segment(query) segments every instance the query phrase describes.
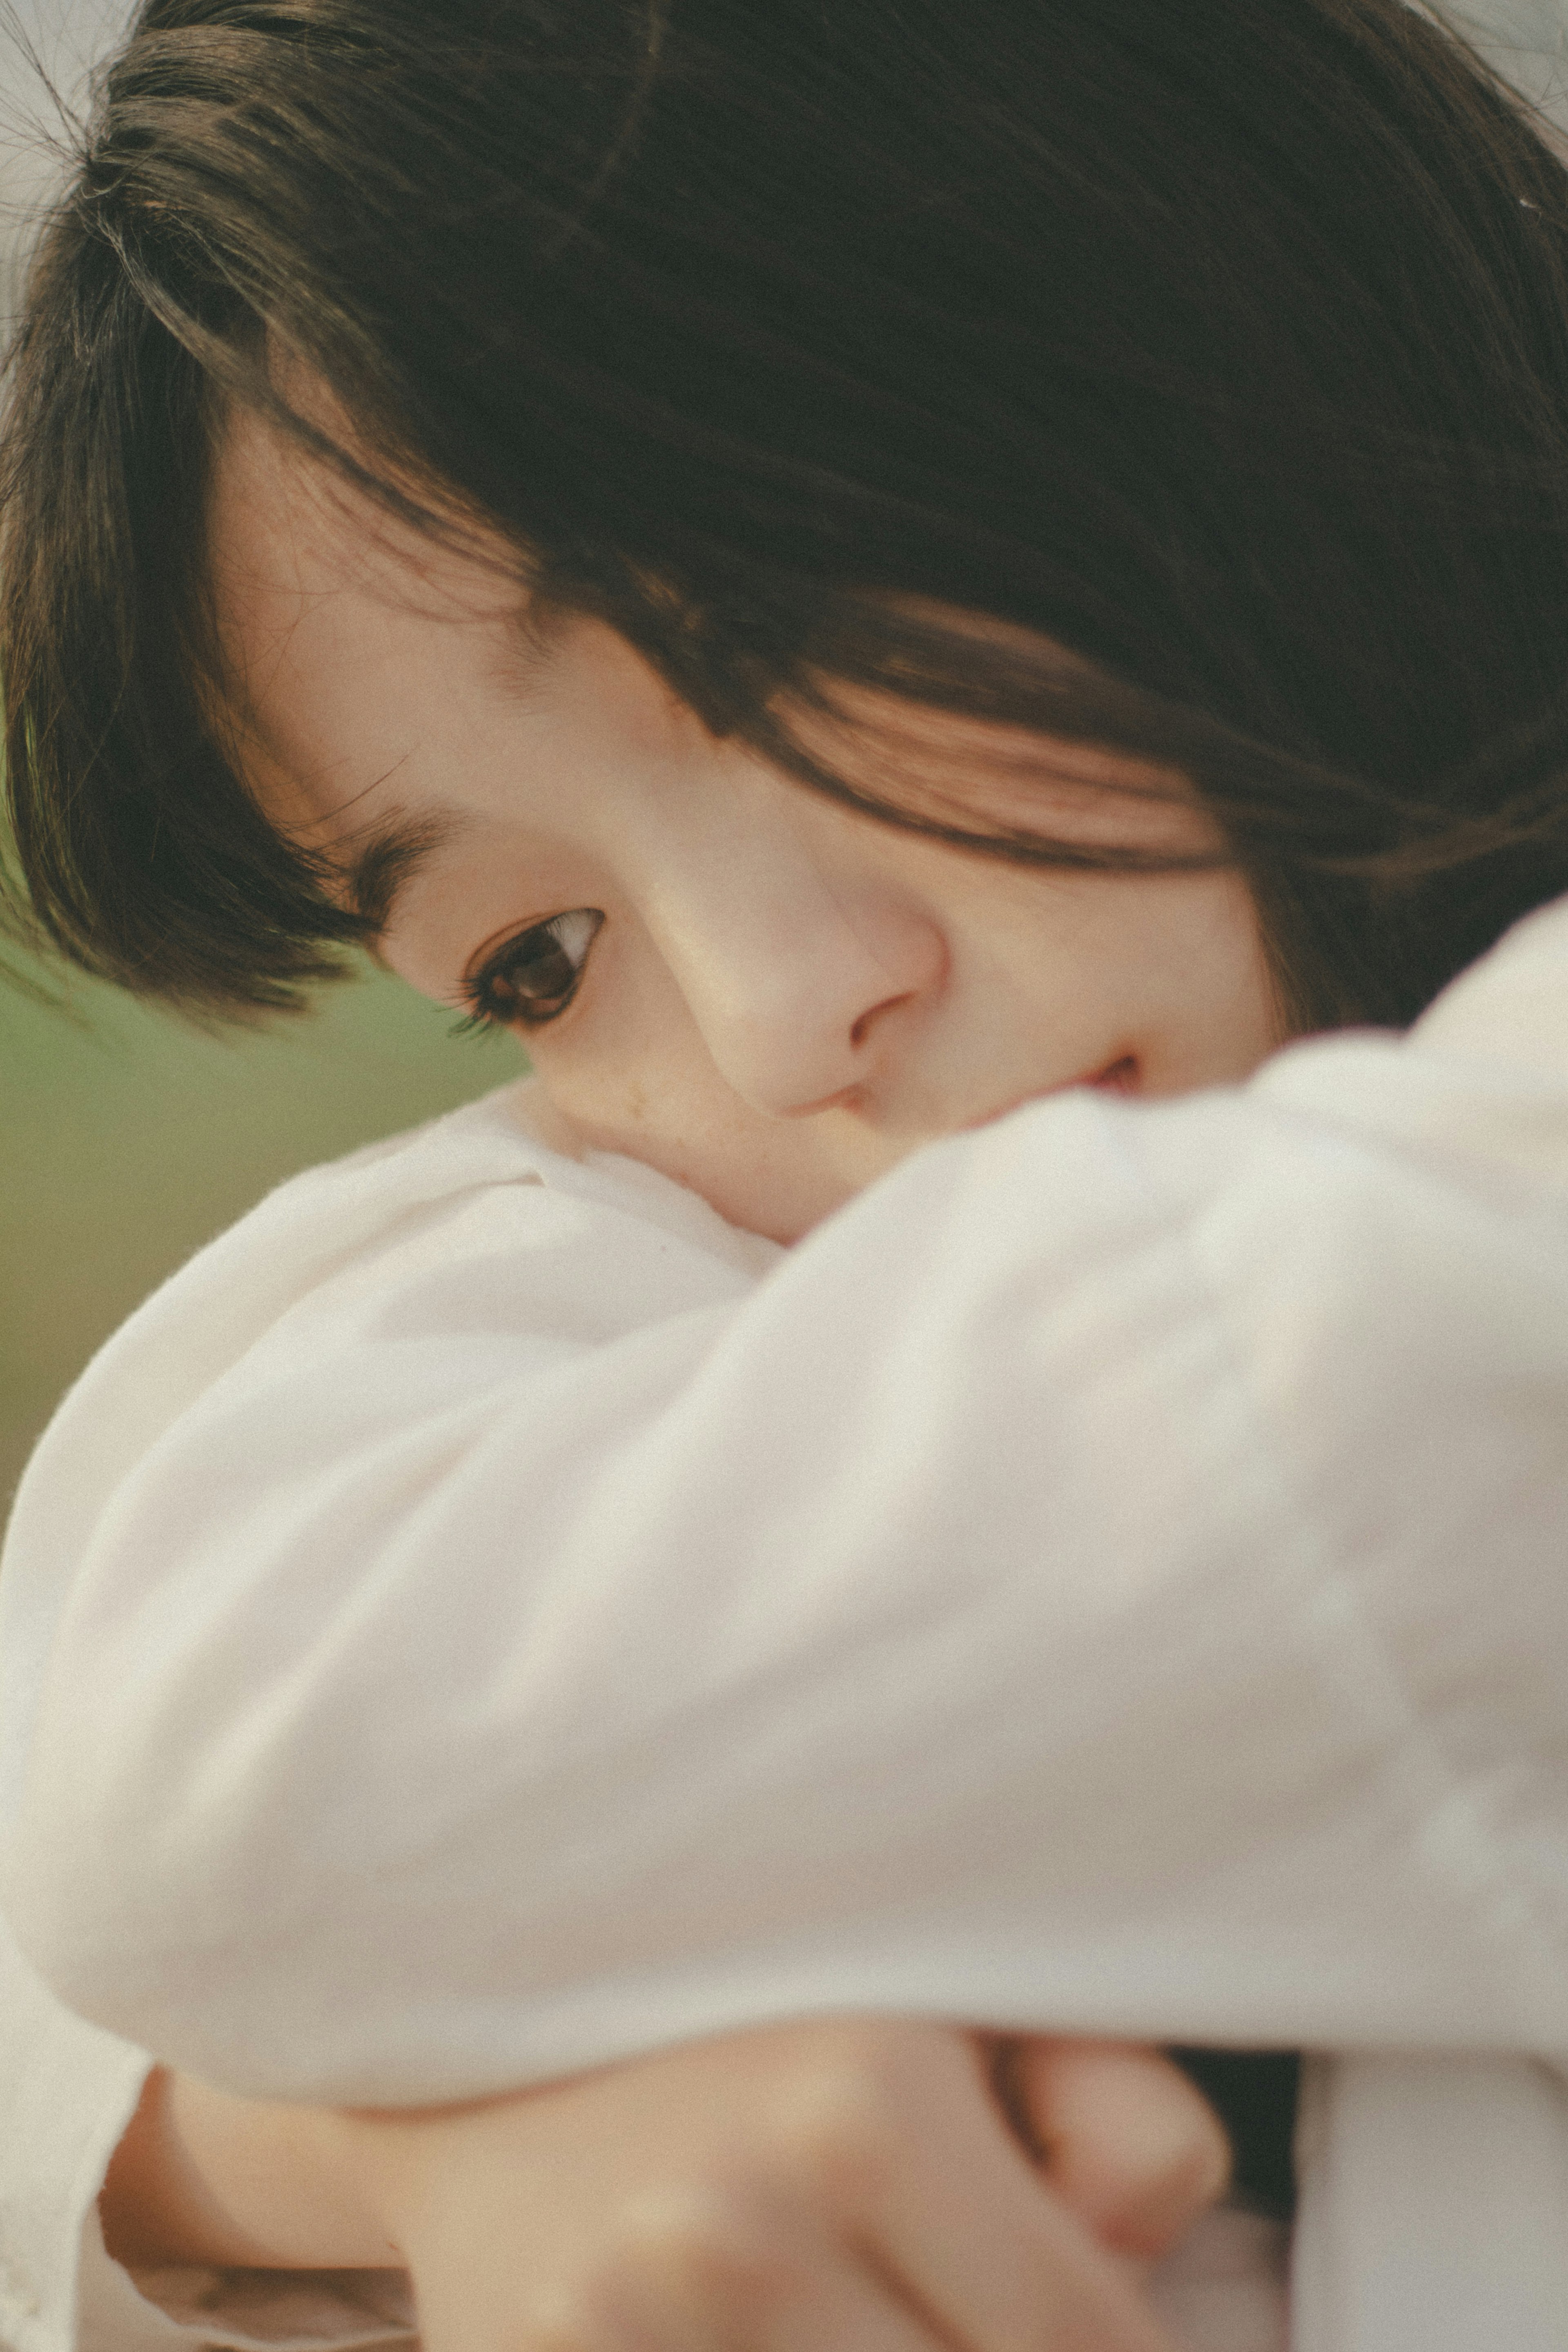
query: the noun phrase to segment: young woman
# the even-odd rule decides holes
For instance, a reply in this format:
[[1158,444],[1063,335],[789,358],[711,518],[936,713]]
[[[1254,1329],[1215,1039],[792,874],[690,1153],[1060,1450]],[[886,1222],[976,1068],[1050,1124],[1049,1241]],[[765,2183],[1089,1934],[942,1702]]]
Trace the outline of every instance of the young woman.
[[[192,1004],[267,1005],[361,938],[421,987],[528,1030],[539,1092],[287,1192],[155,1301],[77,1392],[23,1493],[6,1573],[8,1900],[26,1946],[88,2012],[236,2087],[310,2099],[452,2099],[765,2018],[878,2010],[1098,2032],[1557,2053],[1565,2029],[1543,1874],[1562,1714],[1551,1570],[1562,1507],[1561,913],[1520,934],[1397,1044],[1303,1046],[1233,1089],[1291,1034],[1416,1016],[1517,918],[1568,887],[1568,420],[1563,170],[1458,47],[1389,0],[1073,9],[456,10],[151,9],[34,282],[12,433],[5,619],[16,836],[37,917],[84,963]],[[1356,2195],[1379,2115],[1403,2116],[1348,2293],[1308,2264],[1302,2341],[1435,2344],[1463,2317],[1438,2206],[1414,2267],[1396,2258],[1396,2181],[1464,2149],[1431,2116],[1463,2094],[1479,2197],[1500,2182],[1483,2122],[1559,2148],[1551,2086],[1523,2064],[1490,2075],[1349,2074],[1318,2095],[1362,2119],[1318,2179]],[[1479,2290],[1556,2313],[1548,2232]]]

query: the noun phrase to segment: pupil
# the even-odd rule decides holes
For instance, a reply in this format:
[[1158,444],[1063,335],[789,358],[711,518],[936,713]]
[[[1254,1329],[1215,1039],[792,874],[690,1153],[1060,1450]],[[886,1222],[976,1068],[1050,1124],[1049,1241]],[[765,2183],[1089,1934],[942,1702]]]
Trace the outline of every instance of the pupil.
[[578,971],[564,949],[548,929],[541,927],[521,939],[497,978],[500,993],[524,1003],[547,1001],[570,993]]

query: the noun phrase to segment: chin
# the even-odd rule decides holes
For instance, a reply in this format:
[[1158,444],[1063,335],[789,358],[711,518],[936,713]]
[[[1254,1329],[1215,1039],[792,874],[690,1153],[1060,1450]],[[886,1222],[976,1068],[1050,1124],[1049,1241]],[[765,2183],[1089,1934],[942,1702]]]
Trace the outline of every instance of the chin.
[[689,1155],[674,1155],[665,1171],[707,1200],[729,1223],[788,1247],[798,1242],[843,1207],[915,1146],[912,1144],[902,1150],[859,1150],[853,1169],[804,1160],[794,1169],[779,1165],[783,1154],[770,1152],[760,1164],[740,1169],[695,1163]]
[[800,1241],[864,1189],[863,1184],[802,1188],[799,1192],[789,1187],[710,1186],[683,1176],[691,1188],[700,1192],[729,1223],[787,1247]]

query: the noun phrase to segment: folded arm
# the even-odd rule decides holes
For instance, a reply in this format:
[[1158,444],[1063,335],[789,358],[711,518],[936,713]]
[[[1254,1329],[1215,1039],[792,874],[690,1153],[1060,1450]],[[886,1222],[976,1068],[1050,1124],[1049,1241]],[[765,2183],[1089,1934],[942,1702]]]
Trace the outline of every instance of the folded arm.
[[[683,1310],[675,1292],[588,1337],[478,1277],[455,1223],[407,1265],[388,1244],[359,1266],[362,1314],[324,1281],[253,1340],[119,1475],[68,1575],[45,1524],[69,1467],[60,1432],[25,1497],[6,1571],[7,1900],[23,1942],[73,2005],[216,2081],[275,2095],[365,2101],[449,2098],[780,2015],[890,2011],[1187,2039],[1568,2046],[1562,1885],[1568,1582],[1559,1572],[1568,1493],[1568,926],[1560,908],[1520,934],[1409,1042],[1345,1038],[1287,1053],[1250,1088],[1156,1108],[1065,1097],[919,1155],[748,1289],[737,1279]],[[586,1213],[549,1282],[606,1285],[603,1230]]]

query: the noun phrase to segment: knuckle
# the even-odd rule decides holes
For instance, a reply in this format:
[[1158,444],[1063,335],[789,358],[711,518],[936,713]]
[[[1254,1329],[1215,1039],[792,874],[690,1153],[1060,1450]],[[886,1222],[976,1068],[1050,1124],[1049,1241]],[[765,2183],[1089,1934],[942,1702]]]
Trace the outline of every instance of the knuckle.
[[573,2286],[555,2284],[537,2288],[524,2307],[507,2340],[506,2352],[604,2352],[609,2340],[601,2315],[593,2310],[589,2294]]
[[601,2293],[620,2309],[632,2308],[645,2317],[672,2316],[724,2342],[758,2337],[779,2314],[799,2302],[805,2289],[804,2267],[792,2250],[728,2194],[716,2189],[689,2189],[645,2199],[629,2210],[611,2276],[601,2280]]
[[779,2126],[779,2150],[791,2177],[815,2203],[861,2213],[881,2206],[899,2163],[904,2138],[896,2084],[879,2065],[852,2063],[821,2068],[794,2086]]

